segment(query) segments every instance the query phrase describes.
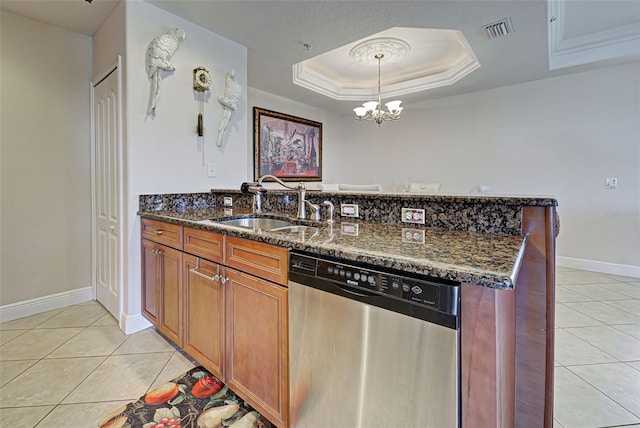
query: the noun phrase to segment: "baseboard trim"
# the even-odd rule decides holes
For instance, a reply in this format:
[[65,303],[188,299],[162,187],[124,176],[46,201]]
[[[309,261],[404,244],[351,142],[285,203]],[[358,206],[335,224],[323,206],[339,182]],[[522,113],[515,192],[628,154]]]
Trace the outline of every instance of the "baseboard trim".
[[90,301],[95,299],[93,287],[86,287],[64,292],[0,306],[0,322],[5,322],[62,308],[73,305]]
[[152,326],[152,325],[147,319],[143,317],[141,313],[129,315],[123,312],[121,317],[120,324],[120,329],[126,334],[131,334],[145,329]]
[[635,278],[640,278],[640,266],[636,266],[610,263],[566,257],[557,257],[556,262],[558,266],[585,270],[608,274],[632,277]]

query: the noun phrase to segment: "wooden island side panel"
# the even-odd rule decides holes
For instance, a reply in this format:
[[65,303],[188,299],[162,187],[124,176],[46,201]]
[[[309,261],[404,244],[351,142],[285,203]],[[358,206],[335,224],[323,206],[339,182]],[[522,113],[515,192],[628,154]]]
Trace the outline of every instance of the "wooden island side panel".
[[516,299],[516,427],[528,428],[542,427],[553,428],[553,390],[555,299],[555,241],[557,233],[556,214],[556,207],[542,207],[528,206],[523,208],[522,219],[522,234],[528,237],[522,263],[515,287]]
[[461,383],[462,427],[499,427],[510,428],[514,426],[515,412],[515,291],[499,290],[462,282],[461,295]]

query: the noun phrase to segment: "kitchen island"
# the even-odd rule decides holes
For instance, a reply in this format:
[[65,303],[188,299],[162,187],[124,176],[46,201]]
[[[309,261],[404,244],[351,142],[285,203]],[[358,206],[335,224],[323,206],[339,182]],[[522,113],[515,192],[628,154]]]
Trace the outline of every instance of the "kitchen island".
[[[335,223],[291,220],[296,223],[316,227],[302,232],[283,233],[226,226],[209,220],[251,213],[251,197],[234,191],[214,191],[210,194],[168,195],[146,195],[140,197],[140,215],[145,218],[270,244],[280,247],[307,251],[462,283],[461,299],[462,381],[462,418],[464,426],[551,426],[553,410],[553,308],[555,241],[557,226],[555,209],[557,202],[551,198],[481,196],[410,195],[323,193],[308,193],[308,198],[319,205],[326,199],[337,205],[342,203],[359,204],[360,218],[337,218]],[[266,206],[270,216],[292,217],[297,202],[295,192],[268,192]],[[400,211],[402,207],[425,208],[425,226],[401,223]],[[233,198],[233,207],[224,209],[224,197]]]

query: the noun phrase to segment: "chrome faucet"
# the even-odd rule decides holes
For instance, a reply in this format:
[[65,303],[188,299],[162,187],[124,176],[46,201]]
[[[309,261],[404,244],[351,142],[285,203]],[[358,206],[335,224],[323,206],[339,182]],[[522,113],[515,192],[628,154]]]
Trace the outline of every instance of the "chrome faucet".
[[297,187],[298,193],[298,206],[297,219],[307,219],[306,206],[308,204],[313,216],[313,220],[319,221],[321,217],[320,210],[320,206],[312,203],[306,199],[306,187],[303,182],[299,182]]
[[298,198],[297,219],[307,219],[306,205],[308,204],[312,212],[313,219],[319,221],[320,219],[320,206],[313,204],[305,198],[306,194],[306,187],[304,183],[300,181],[295,187],[284,182],[274,175],[267,174],[260,177],[256,183],[243,183],[241,187],[242,192],[247,193],[251,193],[254,195],[253,202],[253,209],[254,213],[259,214],[263,213],[262,208],[262,195],[268,191],[262,186],[262,182],[268,178],[272,179],[285,188],[296,190],[298,191]]

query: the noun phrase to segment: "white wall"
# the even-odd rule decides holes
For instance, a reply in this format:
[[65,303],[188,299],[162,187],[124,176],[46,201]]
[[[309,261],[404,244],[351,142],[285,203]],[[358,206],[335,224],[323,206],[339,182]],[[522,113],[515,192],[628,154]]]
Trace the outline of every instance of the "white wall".
[[[129,316],[140,313],[141,291],[139,219],[136,214],[139,194],[206,192],[213,188],[234,188],[246,180],[247,148],[247,126],[246,101],[241,103],[231,121],[222,147],[217,147],[215,142],[222,109],[216,98],[224,93],[226,72],[235,68],[237,81],[245,87],[245,100],[247,79],[246,48],[194,24],[141,1],[135,0],[125,2],[125,21],[126,53],[125,57],[126,107],[126,159],[127,212],[128,266],[125,303],[125,311]],[[187,36],[172,59],[176,71],[161,81],[156,118],[147,117],[150,83],[145,67],[146,49],[152,39],[175,27],[183,29]],[[193,69],[202,65],[211,72],[213,83],[209,98],[205,105],[204,123],[205,129],[204,144],[195,132],[199,103],[192,88]],[[206,165],[209,161],[216,164],[217,174],[216,178],[208,178]]]
[[97,79],[103,77],[104,73],[111,70],[113,66],[117,61],[117,57],[121,55],[123,62],[123,68],[127,66],[124,63],[126,49],[125,36],[125,2],[121,1],[116,7],[112,13],[96,32],[93,37],[93,49],[92,68],[94,80],[93,84],[97,83]]
[[23,17],[3,10],[1,14],[1,38],[0,61],[2,65],[1,86],[1,163],[0,174],[2,183],[0,228],[2,237],[0,297],[1,306],[41,297],[85,288],[91,286],[90,144],[90,90],[92,45],[89,37]]
[[[341,138],[334,140],[325,139],[326,180],[344,182],[380,182],[386,187],[412,181],[441,182],[443,193],[466,193],[476,184],[490,185],[492,192],[503,194],[543,194],[555,196],[559,202],[561,232],[557,243],[560,264],[639,275],[640,269],[640,62],[631,64],[526,83],[432,101],[419,106],[407,106],[401,119],[394,123],[384,123],[381,128],[370,122],[357,122],[347,115],[330,125],[340,129]],[[605,177],[618,177],[618,190],[604,190]]]

